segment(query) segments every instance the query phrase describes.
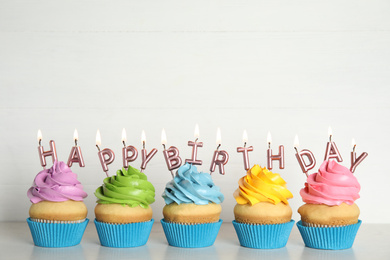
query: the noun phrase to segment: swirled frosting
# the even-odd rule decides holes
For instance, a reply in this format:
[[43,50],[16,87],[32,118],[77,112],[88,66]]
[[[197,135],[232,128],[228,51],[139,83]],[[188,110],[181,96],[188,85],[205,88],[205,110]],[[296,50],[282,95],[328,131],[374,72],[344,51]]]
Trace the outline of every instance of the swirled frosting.
[[308,176],[305,186],[300,192],[301,197],[305,203],[316,204],[324,204],[331,206],[339,205],[344,202],[349,205],[353,204],[355,200],[359,198],[360,185],[355,177],[349,169],[339,164],[333,160],[328,161],[324,161],[320,167],[318,173],[315,173]]
[[214,185],[210,174],[206,173],[198,172],[196,166],[186,163],[179,168],[175,177],[171,181],[166,184],[166,187],[162,195],[164,199],[166,204],[170,204],[174,202],[178,204],[187,203],[193,203],[199,205],[206,205],[210,203],[214,203],[219,204],[224,200],[224,195],[220,192],[220,188]]
[[147,176],[143,173],[133,167],[129,166],[127,170],[124,167],[122,170],[118,170],[115,176],[108,177],[103,180],[104,184],[95,190],[95,195],[98,199],[97,203],[104,204],[111,204],[115,203],[125,205],[132,207],[140,206],[143,208],[148,208],[150,204],[155,201],[155,189],[153,185],[147,180]]
[[52,167],[48,169],[43,170],[37,174],[34,180],[32,187],[28,190],[27,195],[32,203],[37,203],[41,201],[45,201],[60,202],[70,200],[79,201],[83,201],[84,198],[87,197],[87,193],[83,191],[83,187],[77,179],[77,175],[71,171],[71,169],[63,162],[55,161]]
[[264,167],[263,169],[258,165],[254,165],[247,173],[247,175],[239,179],[238,183],[240,187],[234,192],[234,196],[238,204],[247,204],[254,205],[260,202],[268,202],[276,205],[281,202],[288,204],[287,200],[293,197],[292,193],[286,188],[286,182],[281,178],[279,174],[273,173]]

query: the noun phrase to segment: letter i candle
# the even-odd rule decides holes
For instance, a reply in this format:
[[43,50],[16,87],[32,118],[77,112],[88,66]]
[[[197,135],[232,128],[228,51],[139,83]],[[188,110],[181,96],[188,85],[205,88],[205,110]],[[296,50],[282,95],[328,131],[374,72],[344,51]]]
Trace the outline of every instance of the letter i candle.
[[188,163],[196,165],[202,165],[202,162],[203,161],[195,159],[197,158],[197,147],[203,147],[203,142],[198,142],[199,136],[199,128],[198,124],[196,124],[194,132],[195,141],[194,142],[190,141],[188,141],[188,146],[193,146],[191,159],[186,159],[185,162]]

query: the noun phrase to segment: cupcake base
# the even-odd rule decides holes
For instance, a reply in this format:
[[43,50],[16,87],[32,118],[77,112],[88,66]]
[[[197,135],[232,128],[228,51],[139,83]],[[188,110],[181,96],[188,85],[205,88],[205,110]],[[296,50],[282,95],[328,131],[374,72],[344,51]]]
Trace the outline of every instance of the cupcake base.
[[233,220],[233,225],[235,229],[241,246],[250,248],[263,249],[274,249],[283,247],[286,245],[295,221],[291,220],[290,222],[278,224],[268,224],[264,225],[260,224],[252,224],[240,223]]
[[358,220],[358,223],[351,225],[336,227],[312,227],[304,226],[301,221],[297,222],[297,226],[301,234],[303,240],[306,246],[311,248],[320,249],[336,250],[345,249],[351,248],[355,239],[358,230],[361,224],[361,220]]
[[99,238],[100,242],[102,246],[118,248],[122,248],[135,247],[142,246],[146,244],[150,234],[154,222],[153,218],[149,221],[124,224],[116,224],[100,222],[95,219],[94,221]]
[[163,219],[161,219],[162,226],[167,240],[170,245],[175,247],[190,248],[194,248],[207,247],[213,245],[215,241],[222,223],[221,219],[217,222],[210,223],[194,224],[184,224],[169,222],[167,222]]
[[35,245],[42,247],[66,247],[78,245],[81,241],[83,235],[87,225],[89,221],[88,219],[80,223],[45,223],[36,221],[32,221],[31,218],[27,218],[27,222],[29,226],[32,236]]

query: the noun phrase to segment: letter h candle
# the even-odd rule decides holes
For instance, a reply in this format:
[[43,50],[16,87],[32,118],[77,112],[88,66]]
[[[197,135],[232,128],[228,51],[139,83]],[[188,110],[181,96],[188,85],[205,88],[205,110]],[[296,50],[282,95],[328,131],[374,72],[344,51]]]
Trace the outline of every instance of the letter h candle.
[[49,144],[50,146],[50,150],[46,151],[45,152],[42,145],[41,147],[42,135],[41,130],[38,130],[37,138],[38,140],[39,145],[38,147],[38,151],[40,159],[41,166],[45,169],[46,164],[47,165],[46,161],[46,157],[51,156],[53,162],[57,160],[57,155],[56,148],[54,140],[50,140]]

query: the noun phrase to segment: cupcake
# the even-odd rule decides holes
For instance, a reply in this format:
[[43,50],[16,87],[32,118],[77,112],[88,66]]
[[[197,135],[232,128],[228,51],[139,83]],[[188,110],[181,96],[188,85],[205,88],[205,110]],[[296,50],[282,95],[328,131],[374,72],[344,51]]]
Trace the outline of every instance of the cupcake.
[[29,211],[29,217],[27,220],[32,236],[35,245],[43,247],[64,247],[73,246],[79,244],[88,223],[87,214],[87,208],[83,201],[87,194],[83,191],[83,187],[77,179],[77,175],[63,162],[55,161],[53,165],[50,169],[46,169],[38,173],[35,178],[32,187],[28,190],[27,194],[32,204]]
[[288,239],[294,223],[292,219],[292,211],[287,200],[293,197],[291,193],[286,187],[286,183],[279,175],[257,165],[254,165],[247,173],[247,175],[241,178],[238,183],[240,187],[233,193],[237,203],[234,209],[235,220],[233,223],[241,246],[245,247],[265,249],[281,248],[285,246]]
[[118,248],[142,246],[146,243],[149,237],[154,220],[152,218],[153,211],[149,205],[155,201],[155,189],[152,184],[148,181],[146,175],[133,167],[130,166],[126,169],[118,170],[115,176],[108,177],[103,180],[103,185],[95,190],[95,195],[98,199],[95,209],[95,224],[101,245],[109,247],[118,247]]
[[305,186],[300,192],[302,199],[305,204],[298,209],[298,212],[301,216],[301,220],[297,224],[305,244],[308,247],[320,249],[344,249],[352,247],[357,232],[361,223],[359,219],[360,210],[354,202],[359,197],[360,186],[356,178],[349,169],[339,164],[335,160],[323,162],[318,172],[308,176]]
[[213,245],[219,231],[222,222],[219,218],[221,211],[221,204],[225,197],[220,191],[219,187],[215,186],[209,173],[198,172],[196,166],[186,163],[178,169],[175,178],[167,183],[164,191],[162,195],[166,204],[163,209],[163,214],[164,218],[161,221],[168,243],[172,246],[188,248],[192,248],[205,247]]

